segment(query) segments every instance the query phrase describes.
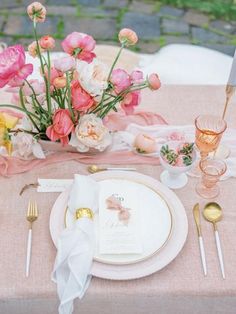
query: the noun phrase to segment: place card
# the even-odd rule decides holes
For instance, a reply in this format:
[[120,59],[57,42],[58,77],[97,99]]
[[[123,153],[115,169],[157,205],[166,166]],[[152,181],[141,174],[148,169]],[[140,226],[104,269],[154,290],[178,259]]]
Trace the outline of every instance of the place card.
[[139,194],[136,186],[124,180],[114,180],[116,179],[107,181],[105,179],[100,186],[99,207],[99,250],[100,254],[142,254],[142,247],[139,236],[140,226]]

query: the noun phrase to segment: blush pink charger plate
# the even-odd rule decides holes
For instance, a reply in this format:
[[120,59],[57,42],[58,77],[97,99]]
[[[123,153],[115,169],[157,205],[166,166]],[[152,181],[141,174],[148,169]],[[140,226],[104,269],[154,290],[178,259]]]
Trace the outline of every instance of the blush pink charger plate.
[[[136,172],[114,171],[105,171],[90,175],[94,180],[98,181],[110,179],[125,179],[139,182],[158,192],[167,203],[170,209],[172,217],[172,229],[171,234],[167,242],[158,252],[146,259],[138,262],[124,265],[104,263],[94,260],[91,271],[92,275],[101,278],[115,280],[127,280],[141,278],[152,274],[160,270],[169,264],[179,253],[183,247],[187,237],[188,231],[188,222],[184,207],[175,193],[154,178]],[[50,231],[52,239],[55,245],[60,234],[64,227],[65,205],[68,198],[68,192],[66,191],[60,194],[53,206],[50,217]]]

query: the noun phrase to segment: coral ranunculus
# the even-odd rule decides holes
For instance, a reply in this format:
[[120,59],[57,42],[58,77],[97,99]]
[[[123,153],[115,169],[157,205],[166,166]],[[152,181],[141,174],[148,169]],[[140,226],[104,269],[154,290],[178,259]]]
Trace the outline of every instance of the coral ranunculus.
[[53,49],[55,46],[55,40],[52,36],[46,35],[48,36],[44,36],[40,38],[39,43],[40,47],[46,50]]
[[80,85],[78,81],[74,81],[72,85],[71,92],[72,102],[73,108],[80,111],[85,112],[94,105],[94,98],[85,91]]
[[157,90],[161,87],[161,83],[159,78],[157,74],[155,73],[151,73],[153,74],[149,75],[148,79],[148,83],[151,90]]
[[116,69],[112,71],[111,79],[110,80],[111,82],[114,86],[115,92],[118,94],[128,88],[131,84],[131,79],[129,75],[125,70],[121,69]]
[[95,54],[95,53],[91,51],[94,50],[96,42],[95,41],[92,37],[86,34],[77,32],[73,32],[67,36],[63,41],[61,45],[62,45],[63,50],[67,53],[74,56],[79,59],[91,63],[96,55]]
[[122,28],[124,29],[120,30],[118,37],[121,44],[125,44],[126,46],[135,45],[137,43],[138,39],[138,37],[136,33],[132,30],[127,28]]
[[74,127],[74,125],[71,119],[70,113],[68,109],[59,109],[55,111],[53,118],[53,124],[48,127],[46,131],[47,136],[51,141],[55,141],[60,140],[60,142],[64,145],[68,144],[69,142],[69,134],[73,131]]
[[25,64],[25,54],[23,46],[19,45],[15,45],[10,47],[6,49],[1,53],[0,54],[0,88],[3,87],[8,84],[9,85],[13,87],[17,86],[21,86],[26,78],[33,72],[33,65],[31,64]]

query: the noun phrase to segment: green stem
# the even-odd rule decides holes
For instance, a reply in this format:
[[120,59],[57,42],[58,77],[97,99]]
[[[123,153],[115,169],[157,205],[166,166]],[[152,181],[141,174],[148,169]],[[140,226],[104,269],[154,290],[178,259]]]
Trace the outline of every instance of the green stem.
[[[21,87],[19,92],[21,105],[22,107],[25,111],[26,113],[27,109],[25,105],[23,96],[22,87]],[[33,118],[32,119],[31,115],[28,115],[29,118],[36,129],[40,132],[40,130]],[[40,119],[37,117],[36,115],[37,119]]]
[[135,85],[137,86],[130,87],[127,89],[123,91],[117,96],[115,100],[111,101],[109,106],[100,114],[100,117],[103,118],[109,113],[109,111],[113,109],[117,103],[121,101],[128,93],[141,90],[146,88],[148,86],[147,83],[142,83],[144,84]]
[[[109,83],[110,78],[113,70],[117,62],[124,47],[124,46],[123,42],[122,44],[119,51],[118,52],[118,53],[112,65],[108,75],[107,82]],[[107,90],[104,90],[102,96],[101,102],[99,103],[103,104],[104,99],[106,91]]]
[[37,119],[39,119],[39,117],[34,114],[30,112],[25,108],[25,109],[14,105],[8,104],[0,104],[0,107],[3,107],[12,108],[19,111],[23,112],[29,116],[29,115]]
[[46,81],[47,81],[47,91],[48,101],[48,105],[49,113],[51,113],[51,101],[50,88],[50,84],[51,68],[50,55],[48,50],[47,50],[48,66],[48,77]]
[[[47,103],[49,114],[51,114],[51,106],[50,83],[50,73],[49,64],[48,67],[48,80],[45,75],[44,63],[43,65],[42,55],[40,49],[40,47],[37,34],[36,26],[37,24],[35,20],[34,20],[33,24],[34,36],[36,41],[37,51],[39,58],[42,72],[46,88],[46,95]],[[50,63],[50,58],[49,61]]]
[[66,72],[66,81],[67,85],[68,99],[68,108],[71,114],[72,120],[75,124],[75,118],[73,110],[71,103],[71,94],[70,79],[69,74],[70,73]]

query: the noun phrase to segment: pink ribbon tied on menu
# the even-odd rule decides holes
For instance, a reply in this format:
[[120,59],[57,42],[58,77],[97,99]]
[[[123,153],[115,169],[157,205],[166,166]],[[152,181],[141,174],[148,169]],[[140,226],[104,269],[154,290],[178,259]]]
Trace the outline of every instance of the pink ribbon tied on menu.
[[117,210],[119,211],[118,216],[119,220],[123,222],[126,225],[128,225],[130,217],[130,212],[128,211],[132,210],[130,208],[126,208],[121,205],[121,201],[113,195],[112,195],[106,199],[107,210],[108,209],[113,210]]

